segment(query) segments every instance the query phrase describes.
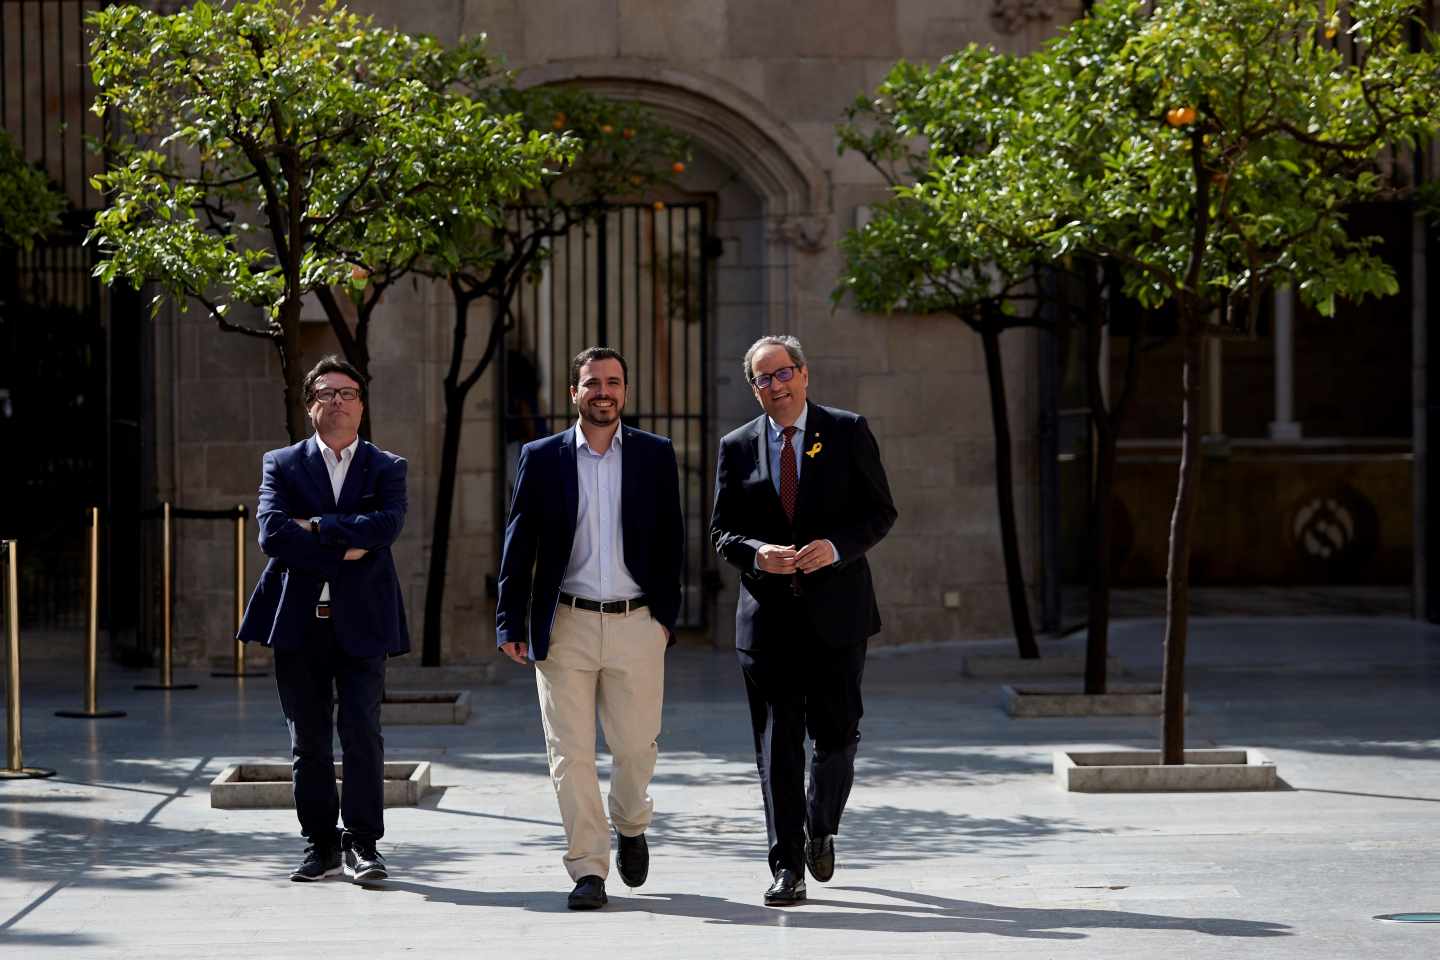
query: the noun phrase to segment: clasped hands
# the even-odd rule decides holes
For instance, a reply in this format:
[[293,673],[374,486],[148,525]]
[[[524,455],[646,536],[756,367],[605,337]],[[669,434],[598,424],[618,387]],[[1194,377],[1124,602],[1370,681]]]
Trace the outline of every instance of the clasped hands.
[[811,573],[835,563],[836,556],[833,548],[827,540],[814,540],[797,550],[794,546],[767,544],[759,548],[756,557],[757,567],[763,572],[775,574]]
[[[349,561],[353,560],[357,560],[365,556],[368,551],[362,548],[348,548],[343,555],[343,560]],[[308,533],[311,529],[308,519],[292,518],[293,522],[298,525]]]

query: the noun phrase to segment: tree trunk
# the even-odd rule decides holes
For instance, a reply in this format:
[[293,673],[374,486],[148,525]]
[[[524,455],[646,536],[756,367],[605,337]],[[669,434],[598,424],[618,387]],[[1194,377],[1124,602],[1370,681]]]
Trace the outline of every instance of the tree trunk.
[[1018,545],[1014,501],[1011,444],[999,341],[999,330],[992,324],[986,324],[981,333],[987,370],[995,445],[995,479],[1007,589],[1019,655],[1023,659],[1038,659],[1039,653],[1030,618]]
[[1097,696],[1107,692],[1108,631],[1109,626],[1111,531],[1114,479],[1117,454],[1116,427],[1109,411],[1113,405],[1102,388],[1101,365],[1109,361],[1101,350],[1105,320],[1102,311],[1098,279],[1093,268],[1085,274],[1085,348],[1087,389],[1096,444],[1095,474],[1088,511],[1089,555],[1087,634],[1085,660],[1084,693]]
[[1189,606],[1189,563],[1193,525],[1198,501],[1200,419],[1203,397],[1203,335],[1196,332],[1198,324],[1181,317],[1181,328],[1184,341],[1182,445],[1178,485],[1170,532],[1167,575],[1167,617],[1165,635],[1163,679],[1162,763],[1184,764],[1184,674]]
[[282,301],[280,307],[281,337],[277,344],[285,390],[284,398],[285,404],[287,433],[292,443],[298,442],[312,432],[304,400],[303,386],[304,374],[300,342],[300,314],[301,302],[297,299]]
[[445,584],[448,566],[448,551],[455,489],[458,475],[458,462],[466,391],[462,390],[448,377],[445,384],[445,416],[426,591],[421,665],[427,667],[440,665]]

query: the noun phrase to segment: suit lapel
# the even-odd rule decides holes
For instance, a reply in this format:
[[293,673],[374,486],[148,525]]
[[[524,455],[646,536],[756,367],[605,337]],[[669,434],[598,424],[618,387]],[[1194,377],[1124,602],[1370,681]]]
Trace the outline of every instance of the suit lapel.
[[355,504],[358,493],[367,487],[366,477],[372,465],[373,453],[373,445],[362,439],[357,446],[343,484],[337,509],[347,504]]
[[[823,445],[825,435],[831,432],[829,421],[817,405],[807,403],[806,429],[802,441],[796,450],[797,462],[803,457],[804,463],[800,470],[796,509],[795,525],[798,530],[807,511],[807,506],[815,499],[815,492],[823,482]],[[807,454],[814,450],[813,457]]]
[[320,440],[313,436],[305,445],[304,470],[315,486],[319,504],[328,508],[325,512],[334,512],[336,508],[329,472],[319,447]]
[[[751,440],[760,478],[773,489],[772,472],[769,456],[768,434],[769,430],[768,417],[762,414],[754,423]],[[778,493],[775,499],[778,505]]]
[[575,527],[579,520],[578,509],[578,483],[575,440],[575,428],[573,424],[562,436],[560,448],[561,497],[562,515],[571,518],[569,523],[563,526],[568,530],[571,539],[564,549],[567,558],[572,547]]

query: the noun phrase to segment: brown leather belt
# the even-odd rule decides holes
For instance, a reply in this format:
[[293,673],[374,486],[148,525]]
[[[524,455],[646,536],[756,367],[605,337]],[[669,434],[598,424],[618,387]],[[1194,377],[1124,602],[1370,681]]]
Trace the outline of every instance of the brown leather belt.
[[559,597],[559,602],[569,607],[605,614],[627,614],[632,611],[646,607],[649,601],[643,596],[626,600],[598,601],[575,596],[561,591]]
[[317,603],[315,609],[315,617],[318,619],[329,619],[331,616],[331,608],[329,603]]

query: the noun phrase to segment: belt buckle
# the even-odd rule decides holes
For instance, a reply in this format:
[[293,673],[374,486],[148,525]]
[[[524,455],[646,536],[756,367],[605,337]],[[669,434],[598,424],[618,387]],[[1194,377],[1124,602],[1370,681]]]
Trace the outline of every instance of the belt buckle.
[[331,615],[330,604],[326,603],[317,603],[315,607],[315,617],[318,619],[330,619]]

